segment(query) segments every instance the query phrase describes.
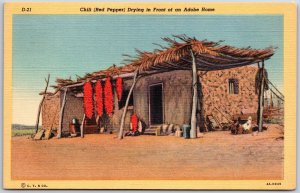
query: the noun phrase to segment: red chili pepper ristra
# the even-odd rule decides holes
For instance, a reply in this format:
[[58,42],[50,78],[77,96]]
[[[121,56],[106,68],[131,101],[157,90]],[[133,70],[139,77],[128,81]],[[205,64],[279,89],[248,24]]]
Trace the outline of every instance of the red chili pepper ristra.
[[99,117],[102,117],[103,113],[103,90],[102,85],[100,80],[99,79],[96,83],[95,88],[95,93],[96,103],[96,107],[97,113]]
[[110,116],[112,116],[113,112],[113,95],[112,88],[111,79],[112,78],[108,77],[105,82],[104,93],[104,104],[106,113]]
[[91,119],[93,115],[93,89],[91,83],[92,82],[86,82],[84,85],[84,110],[87,117],[87,118]]
[[121,77],[117,77],[116,82],[116,88],[118,101],[120,101],[122,97],[122,93],[123,89],[122,87],[123,81]]

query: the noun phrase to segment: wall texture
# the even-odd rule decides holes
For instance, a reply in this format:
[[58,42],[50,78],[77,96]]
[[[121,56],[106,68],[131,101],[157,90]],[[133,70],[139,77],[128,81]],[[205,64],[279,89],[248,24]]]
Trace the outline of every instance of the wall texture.
[[59,92],[55,95],[51,96],[47,95],[43,103],[42,108],[42,113],[41,111],[42,117],[42,127],[45,129],[50,129],[57,130],[59,121],[60,102],[60,94]]
[[[231,119],[233,115],[243,112],[252,113],[256,114],[258,105],[258,96],[255,92],[255,76],[258,69],[256,66],[248,66],[225,70],[211,71],[206,73],[200,72],[198,74],[200,84],[199,95],[201,114],[204,118],[208,115],[213,115],[220,122],[227,122],[227,119]],[[170,124],[170,123],[182,125],[190,123],[191,108],[192,102],[192,76],[191,71],[176,70],[178,71],[173,71],[154,74],[139,78],[133,92],[134,106],[129,107],[126,117],[125,126],[125,130],[128,130],[130,125],[130,116],[134,111],[140,119],[149,127],[149,86],[153,84],[163,83],[163,105],[164,123]],[[44,128],[52,127],[57,129],[59,120],[60,103],[62,103],[63,95],[59,93],[54,96],[47,96],[42,109],[42,124]],[[67,100],[64,112],[63,125],[63,132],[68,132],[69,123],[74,116],[81,122],[83,117],[83,98],[73,96],[73,93],[68,93],[66,100]],[[112,117],[103,119],[100,125],[106,127],[108,131],[117,132],[119,128],[123,109],[119,109],[116,94],[114,95],[115,101],[114,113]],[[229,94],[229,79],[236,79],[239,85],[238,90],[238,94]],[[124,80],[123,89],[128,91],[132,84],[132,80]]]
[[[115,89],[114,90],[114,112],[112,116],[108,119],[101,121],[101,124],[106,127],[108,131],[117,132],[119,131],[120,124],[123,111],[124,108],[119,109],[119,107],[116,93]],[[124,130],[129,130],[130,126],[130,117],[133,111],[133,106],[129,106],[125,118]],[[125,90],[129,91],[131,86],[133,82],[133,80],[123,80],[123,91]],[[113,87],[114,89],[115,87],[114,86]]]
[[[58,92],[55,96],[47,96],[42,108],[42,128],[50,128],[53,124],[52,129],[57,130],[59,123],[59,115],[63,98],[64,97],[63,93]],[[81,124],[84,112],[83,105],[83,97],[75,97],[72,92],[68,92],[66,98],[66,102],[63,117],[62,132],[67,134],[69,131],[69,124],[74,117],[78,119]],[[108,118],[104,116],[101,120],[100,127],[106,127],[106,130],[115,132],[119,130],[121,118],[123,112],[123,108],[119,109],[117,98],[114,92],[114,113],[112,117]],[[125,119],[125,130],[129,130],[130,124],[130,117],[133,111],[133,107],[131,105],[128,109]],[[129,90],[132,84],[132,80],[125,80],[123,84],[123,90]],[[91,128],[91,132],[94,132],[94,129]]]
[[[203,99],[203,107],[204,115],[209,115],[211,114],[215,117],[221,122],[227,122],[226,117],[229,118],[236,114],[240,114],[242,111],[248,113],[256,113],[258,106],[258,96],[255,92],[255,76],[258,70],[257,66],[246,66],[232,69],[215,71],[211,71],[205,74],[200,80],[202,85]],[[229,79],[233,79],[238,79],[239,86],[239,90],[238,94],[229,94]],[[220,110],[221,112],[217,111]]]
[[[72,92],[68,92],[66,97],[66,101],[64,111],[63,117],[62,132],[64,133],[68,133],[69,131],[69,123],[71,122],[72,118],[77,118],[81,124],[81,120],[82,122],[84,112],[83,107],[83,98],[81,97],[75,97]],[[63,93],[61,93],[61,104],[64,96]]]
[[178,71],[173,71],[155,74],[149,76],[141,77],[138,81],[134,90],[134,110],[137,114],[139,118],[143,120],[145,124],[149,126],[149,86],[153,84],[162,83],[163,85],[163,106],[164,122],[178,124],[189,123],[190,118],[192,89],[191,85],[192,81],[191,77],[192,75],[190,71],[176,70]]
[[[199,100],[201,103],[201,113],[204,118],[208,115],[212,115],[221,122],[228,122],[228,119],[231,119],[233,115],[243,112],[252,113],[256,113],[258,105],[258,95],[255,94],[255,76],[258,69],[256,66],[248,66],[225,70],[212,71],[205,73],[199,71],[199,79],[200,85],[199,94],[200,92]],[[149,126],[149,85],[159,83],[163,83],[164,123],[183,124],[189,124],[190,120],[192,100],[192,75],[190,71],[176,70],[178,71],[174,71],[156,74],[140,78],[134,90],[134,110],[141,119]],[[238,94],[229,94],[229,79],[234,79],[238,80],[239,90]]]

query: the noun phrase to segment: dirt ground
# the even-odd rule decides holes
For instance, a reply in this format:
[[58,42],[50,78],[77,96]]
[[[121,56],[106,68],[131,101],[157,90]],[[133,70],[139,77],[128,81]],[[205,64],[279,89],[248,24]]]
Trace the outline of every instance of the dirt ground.
[[94,134],[86,135],[85,138],[69,138],[34,141],[28,137],[12,137],[12,179],[43,179],[47,180],[72,179],[137,179],[141,180],[146,179],[235,179],[243,180],[250,179],[256,180],[261,179],[283,179],[283,140],[277,138],[283,135],[283,130],[282,126],[276,125],[269,125],[268,130],[258,134],[258,136],[252,136],[251,134],[237,135],[231,135],[229,131],[210,132],[204,134],[203,138],[191,139],[185,139],[172,136],[147,136],[127,137],[121,141],[117,139],[115,134]]

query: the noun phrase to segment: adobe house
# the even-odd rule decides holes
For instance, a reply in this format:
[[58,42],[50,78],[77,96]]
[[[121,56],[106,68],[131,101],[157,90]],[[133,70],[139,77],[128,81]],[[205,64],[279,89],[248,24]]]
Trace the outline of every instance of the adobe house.
[[[112,85],[117,77],[123,77],[123,87],[122,100],[118,102],[114,93],[114,112],[112,117],[102,117],[100,124],[105,126],[109,131],[119,131],[119,138],[123,137],[124,129],[128,130],[130,122],[130,116],[134,111],[148,128],[154,125],[169,124],[190,124],[192,128],[191,135],[196,132],[196,126],[206,127],[206,116],[212,116],[221,123],[229,122],[236,115],[244,113],[257,117],[258,125],[262,127],[263,95],[267,81],[264,66],[264,61],[270,58],[274,53],[273,47],[259,50],[248,48],[237,48],[226,45],[220,45],[220,42],[201,41],[184,36],[174,36],[174,40],[169,38],[163,38],[164,41],[168,42],[169,46],[152,52],[138,52],[138,56],[129,60],[129,64],[118,67],[114,65],[108,69],[88,74],[83,77],[78,77],[76,81],[68,79],[57,79],[54,93],[41,93],[46,95],[42,108],[42,127],[56,129],[59,137],[68,132],[71,119],[75,117],[82,123],[84,118],[83,99],[83,85],[87,80],[93,83],[97,80],[105,80],[108,76],[112,77]],[[83,121],[82,128],[82,133],[99,133],[96,112],[93,119]]]

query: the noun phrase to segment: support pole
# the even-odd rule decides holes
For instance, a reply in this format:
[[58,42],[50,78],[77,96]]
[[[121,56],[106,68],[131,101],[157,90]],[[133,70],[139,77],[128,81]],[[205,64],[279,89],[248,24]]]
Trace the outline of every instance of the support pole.
[[127,111],[130,98],[130,97],[132,93],[134,88],[137,81],[138,73],[138,69],[134,72],[134,74],[135,72],[134,77],[133,83],[131,87],[128,95],[126,101],[125,105],[121,119],[120,129],[119,132],[118,137],[119,139],[123,139],[123,134],[124,126],[125,118]]
[[197,71],[195,57],[192,50],[190,50],[192,59],[192,75],[193,93],[193,101],[192,106],[191,121],[191,125],[190,138],[196,138],[197,136],[197,117],[196,115],[198,94],[197,93]]
[[58,135],[58,136],[56,137],[61,138],[62,134],[62,125],[63,119],[64,109],[66,101],[66,97],[68,89],[66,89],[68,88],[64,89],[64,96],[61,109],[60,112],[59,122]]
[[50,77],[50,74],[48,74],[48,78],[46,80],[45,78],[46,84],[46,85],[43,95],[43,97],[39,105],[37,116],[36,124],[35,129],[35,133],[39,132],[38,131],[39,125],[40,114],[42,106],[43,103],[45,99],[48,86]]
[[81,136],[82,139],[84,136],[84,124],[86,117],[86,115],[84,114],[80,128]]
[[270,93],[270,105],[272,109],[274,105],[273,104],[273,94],[271,90]]
[[264,100],[264,87],[265,83],[264,70],[264,60],[262,61],[261,74],[261,82],[259,96],[259,116],[258,123],[260,133],[262,131],[263,123],[263,116]]

